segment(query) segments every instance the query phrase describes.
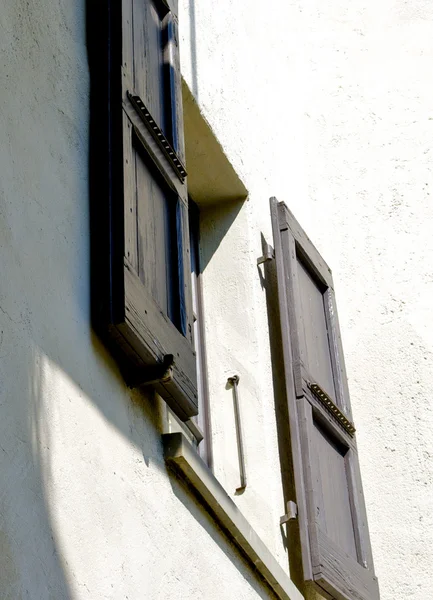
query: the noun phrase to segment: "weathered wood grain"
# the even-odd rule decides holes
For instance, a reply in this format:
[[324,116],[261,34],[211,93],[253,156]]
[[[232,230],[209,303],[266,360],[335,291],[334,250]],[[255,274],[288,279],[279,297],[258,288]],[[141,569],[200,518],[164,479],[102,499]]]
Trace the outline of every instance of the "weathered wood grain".
[[164,104],[166,100],[164,85],[162,21],[164,17],[151,0],[133,0],[133,34],[134,56],[134,90],[141,97],[162,130],[166,132],[165,111]]
[[314,381],[320,384],[330,396],[335,398],[335,389],[326,321],[323,293],[310,273],[298,257],[297,264],[298,281],[302,318],[302,333],[299,337],[301,348],[301,354],[309,371],[313,374]]
[[304,349],[305,343],[301,344],[300,339],[304,340],[303,323],[303,315],[300,303],[298,279],[295,241],[293,236],[289,230],[286,228],[280,232],[282,247],[282,251],[285,258],[284,266],[287,306],[289,318],[294,378],[295,388],[297,397],[303,397],[302,382],[302,365],[306,361]]
[[286,287],[285,261],[280,233],[280,226],[278,216],[278,206],[276,198],[271,198],[270,204],[278,287],[278,295],[280,310],[284,364],[284,370],[290,427],[290,434],[292,458],[298,510],[298,516],[304,577],[307,581],[312,579],[312,568],[308,530],[308,515],[305,488],[301,438],[298,422],[295,387],[293,372],[292,348],[290,338],[290,326]]
[[351,419],[350,405],[331,271],[286,206],[271,198],[271,214],[273,227],[283,348],[285,364],[284,368],[289,409],[290,435],[297,442],[292,447],[297,502],[306,512],[300,518],[301,543],[303,547],[304,575],[306,581],[317,586],[317,590],[336,600],[378,600],[379,592],[372,561],[355,438],[350,435],[332,412],[326,409],[313,394],[309,387],[311,383],[318,383],[346,416]]
[[132,144],[132,124],[123,110],[123,174],[124,196],[124,220],[125,242],[125,255],[132,267],[138,272],[139,265],[138,260],[137,221],[137,177],[136,154]]
[[320,564],[313,566],[317,583],[330,593],[337,600],[377,600],[379,597],[379,591],[376,577],[348,555],[324,533],[319,528],[318,533],[318,544],[321,560]]
[[[109,0],[94,17],[100,24],[90,41],[92,85],[92,284],[92,317],[99,334],[109,346],[129,384],[136,385],[160,377],[154,385],[181,419],[185,420],[197,413],[196,371],[191,327],[192,316],[188,226],[182,211],[187,210],[188,198],[186,183],[181,180],[132,105],[127,93],[138,94],[152,111],[152,116],[162,129],[166,128],[167,107],[172,105],[172,86],[164,77],[164,46],[163,23],[174,4],[159,0]],[[183,131],[176,121],[180,147],[183,147]],[[173,55],[173,70],[180,68]],[[172,78],[180,80],[180,72]]]

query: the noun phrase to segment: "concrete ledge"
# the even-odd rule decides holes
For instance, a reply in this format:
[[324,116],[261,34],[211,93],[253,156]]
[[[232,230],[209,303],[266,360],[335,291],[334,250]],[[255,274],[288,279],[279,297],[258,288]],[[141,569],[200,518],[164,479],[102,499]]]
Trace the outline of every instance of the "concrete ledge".
[[276,594],[282,600],[305,600],[289,577],[276,561],[265,545],[241,513],[238,508],[200,458],[195,450],[182,433],[171,433],[162,435],[166,463],[185,478],[210,508],[218,521],[234,540],[237,545],[250,560],[265,579]]
[[188,191],[194,201],[201,206],[213,205],[231,201],[246,200],[248,191],[231,164],[211,127],[201,112],[186,82],[182,80],[183,115],[184,123],[186,166],[188,173]]

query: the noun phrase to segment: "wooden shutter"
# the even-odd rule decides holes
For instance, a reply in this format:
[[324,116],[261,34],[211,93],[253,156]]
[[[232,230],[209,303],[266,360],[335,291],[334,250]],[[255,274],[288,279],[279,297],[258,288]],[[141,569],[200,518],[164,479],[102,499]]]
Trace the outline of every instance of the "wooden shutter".
[[188,208],[182,114],[176,0],[111,0],[89,2],[88,39],[92,89],[91,98],[92,258],[93,320],[119,361],[126,379],[132,385],[151,383],[182,420],[197,414],[196,368],[193,340],[188,221]]
[[314,583],[318,591],[336,600],[375,600],[379,598],[378,584],[374,572],[358,459],[354,426],[352,420],[331,271],[285,204],[271,198],[271,207],[284,357],[287,398],[289,405],[289,421],[304,574],[305,581]]

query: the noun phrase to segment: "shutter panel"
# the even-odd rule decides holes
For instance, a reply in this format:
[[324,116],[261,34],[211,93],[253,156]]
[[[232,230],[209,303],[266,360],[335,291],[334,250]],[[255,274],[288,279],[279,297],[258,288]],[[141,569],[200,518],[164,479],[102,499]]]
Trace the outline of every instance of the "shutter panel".
[[286,206],[271,198],[271,209],[278,287],[291,441],[304,575],[305,581],[314,583],[318,591],[336,600],[377,600],[379,596],[378,584],[374,572],[353,424],[338,323],[331,271]]
[[92,87],[91,159],[92,197],[92,275],[94,323],[117,358],[129,385],[152,384],[183,421],[197,414],[196,366],[193,340],[188,221],[188,200],[185,171],[177,22],[177,2],[165,0],[111,0],[107,3],[91,2],[91,24],[88,37]]

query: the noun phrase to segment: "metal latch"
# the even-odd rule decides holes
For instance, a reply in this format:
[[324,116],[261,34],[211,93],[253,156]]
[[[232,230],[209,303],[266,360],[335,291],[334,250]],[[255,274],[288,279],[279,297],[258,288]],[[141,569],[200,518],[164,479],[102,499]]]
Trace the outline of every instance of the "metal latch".
[[297,510],[297,505],[296,503],[292,501],[288,501],[286,506],[286,510],[287,510],[286,514],[281,517],[280,518],[280,525],[282,525],[288,522],[297,518],[298,511]]
[[257,265],[259,265],[269,261],[273,259],[275,256],[273,247],[269,244],[265,243],[264,246],[263,255],[257,259]]

